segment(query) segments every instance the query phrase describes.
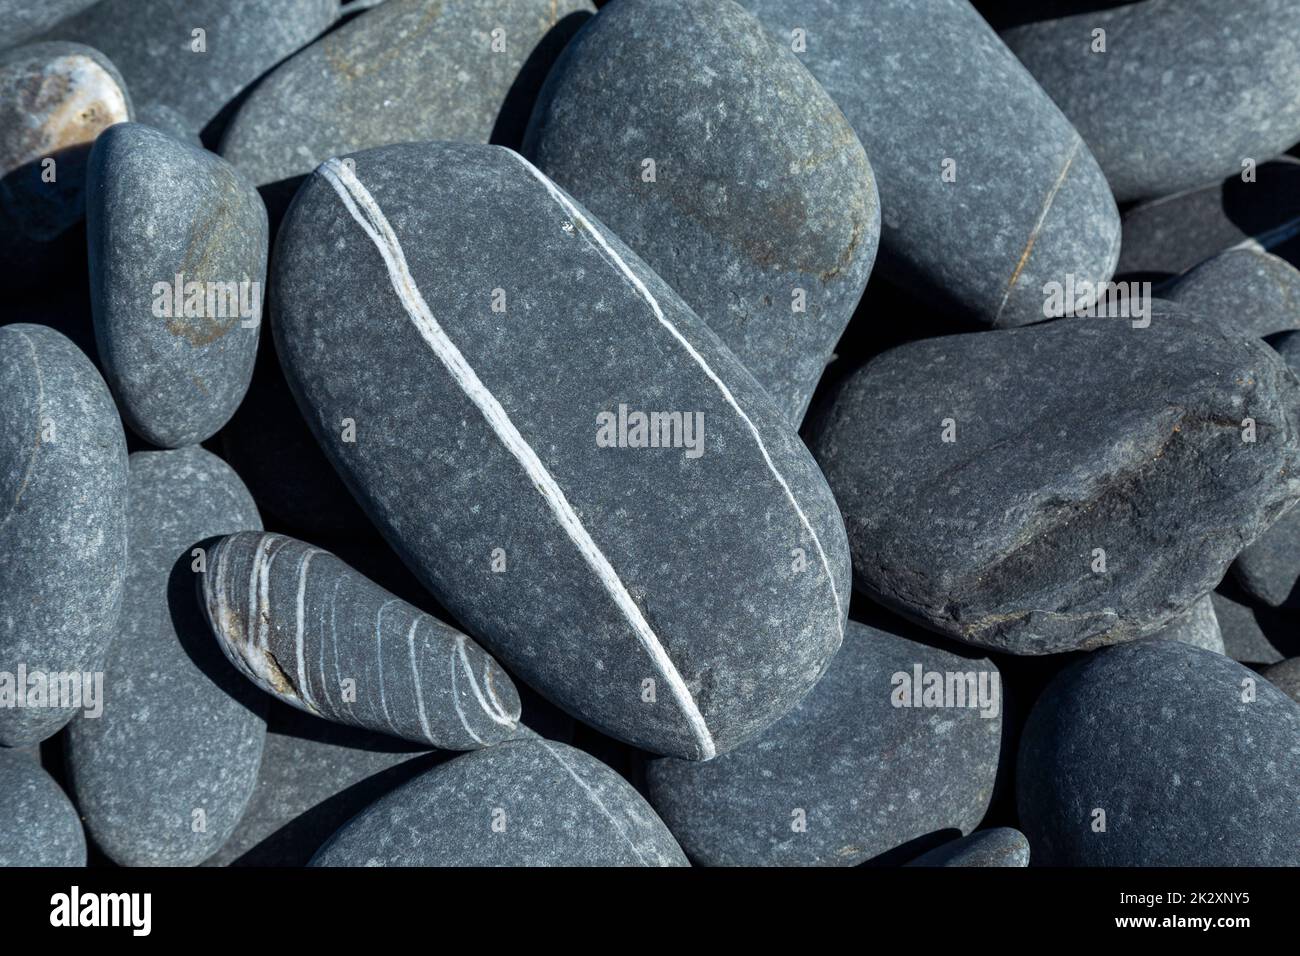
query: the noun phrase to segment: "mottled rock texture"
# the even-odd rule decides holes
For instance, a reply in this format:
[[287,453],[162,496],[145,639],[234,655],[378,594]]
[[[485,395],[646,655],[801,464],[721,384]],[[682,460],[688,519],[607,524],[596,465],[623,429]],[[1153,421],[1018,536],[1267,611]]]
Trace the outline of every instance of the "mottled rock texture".
[[1215,612],[1213,600],[1209,593],[1199,599],[1184,613],[1174,618],[1167,624],[1153,634],[1151,638],[1177,641],[1222,654],[1227,653]]
[[1219,254],[1190,270],[1159,291],[1160,295],[1172,302],[1187,306],[1221,323],[1225,328],[1262,337],[1300,328],[1300,271],[1281,258],[1259,248],[1248,247],[1232,249]]
[[1027,867],[1030,859],[1030,846],[1023,833],[1007,826],[980,831],[938,847],[913,860],[907,865],[922,867]]
[[1300,657],[1287,659],[1263,670],[1262,675],[1291,698],[1300,704]]
[[78,867],[86,864],[86,844],[83,829],[75,808],[53,778],[25,753],[0,749],[0,867]]
[[20,43],[34,36],[60,20],[72,15],[93,4],[97,0],[42,0],[36,4],[29,0],[0,0],[0,48]]

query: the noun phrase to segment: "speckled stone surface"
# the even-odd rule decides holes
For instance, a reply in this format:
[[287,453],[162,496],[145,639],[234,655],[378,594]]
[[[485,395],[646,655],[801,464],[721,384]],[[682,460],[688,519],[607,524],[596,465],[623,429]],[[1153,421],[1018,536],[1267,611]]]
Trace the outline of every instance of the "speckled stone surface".
[[538,740],[508,742],[455,758],[411,780],[361,812],[326,843],[312,861],[313,866],[684,866],[686,859],[662,821],[625,780],[589,755],[560,743]]
[[[880,209],[873,174],[865,152],[845,117],[788,46],[770,37],[758,21],[730,0],[619,0],[586,25],[564,51],[539,95],[523,151],[538,167],[594,213],[655,270],[738,356],[792,421],[797,423],[866,285],[880,237]],[[645,159],[654,160],[654,182],[646,182]]]
[[124,419],[140,435],[160,448],[198,444],[215,434],[237,409],[251,379],[259,337],[268,248],[267,212],[253,185],[216,155],[144,125],[126,122],[109,129],[95,144],[88,171],[87,230],[92,297],[98,352]]
[[1214,608],[1213,600],[1210,594],[1206,594],[1196,601],[1187,611],[1176,617],[1152,635],[1151,639],[1173,640],[1222,654],[1227,653]]
[[1067,668],[1047,687],[1031,713],[1020,748],[1017,776],[1019,814],[1037,863],[1048,865],[1115,866],[1300,866],[1300,706],[1269,683],[1226,657],[1171,641],[1136,643],[1102,650]]
[[153,102],[142,105],[135,110],[135,121],[149,126],[166,133],[193,146],[202,148],[203,144],[197,132],[192,130],[184,116],[174,109],[164,104]]
[[1030,846],[1024,835],[1014,828],[1000,827],[980,831],[938,847],[916,858],[906,865],[921,867],[1027,867],[1030,859]]
[[1173,302],[1191,307],[1220,322],[1225,328],[1263,337],[1287,330],[1300,328],[1300,271],[1282,259],[1259,248],[1239,248],[1220,253],[1189,271],[1160,290],[1160,295]]
[[[21,666],[31,673],[92,672],[99,670],[118,624],[127,565],[127,461],[125,437],[107,386],[84,354],[64,336],[44,326],[17,324],[0,327],[0,534],[0,670],[16,677]],[[55,733],[83,707],[0,707],[0,743],[11,746],[39,741]]]
[[[998,763],[1001,731],[1001,679],[989,659],[962,656],[851,620],[844,645],[824,678],[788,716],[747,745],[707,763],[658,758],[646,768],[651,802],[694,862],[706,865],[854,865],[937,831],[954,828],[965,834],[977,827],[990,802]],[[911,690],[917,667],[921,673],[985,674],[989,717],[972,706],[899,706],[923,700],[922,685]]]
[[268,730],[256,787],[249,806],[232,836],[204,865],[267,866],[305,866],[326,839],[376,799],[451,755],[429,751],[396,738],[326,721],[274,703],[268,716]]
[[194,865],[216,851],[232,833],[253,793],[265,735],[266,698],[225,660],[207,626],[195,593],[193,548],[210,546],[211,537],[261,525],[254,504],[235,474],[218,458],[196,447],[172,451],[134,453],[130,458],[130,562],[122,622],[105,665],[105,709],[100,719],[78,719],[69,729],[66,752],[71,787],[91,838],[113,861],[123,865]]
[[[225,0],[102,0],[85,11],[58,24],[44,36],[88,43],[104,51],[119,66],[138,104],[162,103],[183,116],[193,133],[203,129],[231,99],[284,58],[313,40],[337,18],[339,7],[337,0],[241,0],[237,5]],[[197,51],[193,31],[202,28],[204,51]]]
[[1278,663],[1287,656],[1280,644],[1289,644],[1286,635],[1300,637],[1293,623],[1272,608],[1252,606],[1249,602],[1250,598],[1237,587],[1226,593],[1227,587],[1223,587],[1210,594],[1220,627],[1226,655],[1236,661],[1257,665]]
[[[1198,324],[1158,322],[1135,329],[1128,320],[1083,318],[1058,320],[1037,328],[944,337],[911,343],[880,355],[847,379],[809,438],[846,519],[857,586],[873,598],[939,631],[981,646],[1028,655],[1090,649],[1151,634],[1217,584],[1236,555],[1300,498],[1300,384],[1267,344]],[[1254,419],[1254,442],[1243,441],[1243,420]]]
[[[879,268],[894,279],[927,295],[938,305],[1000,328],[1043,320],[1043,283],[1073,274],[1077,280],[1104,281],[1111,276],[1119,250],[1119,217],[1105,179],[1082,139],[1010,51],[966,0],[879,0],[873,3],[835,3],[830,0],[741,0],[788,50],[794,44],[793,29],[805,30],[806,52],[796,54],[842,109],[862,141],[876,175],[883,218]],[[955,161],[955,181],[946,182],[944,160]]]
[[36,35],[59,21],[92,5],[97,0],[42,0],[36,4],[28,0],[0,0],[0,48],[20,43]]
[[317,716],[449,750],[468,750],[519,735],[520,699],[508,675],[470,638],[372,583],[329,552],[282,535],[247,532],[226,537],[211,547],[209,571],[201,579],[205,614],[226,656],[249,680],[282,701]]
[[[1296,76],[1300,74],[1300,6],[1290,0],[1145,0],[1044,19],[1003,30],[1001,37],[1083,135],[1120,202],[1173,193],[1237,172],[1244,157],[1262,161],[1282,153],[1300,137],[1300,97],[1296,97]],[[1106,51],[1094,51],[1093,30],[1105,30]]]
[[[518,677],[604,733],[654,752],[696,758],[727,751],[786,713],[818,679],[840,642],[850,586],[843,526],[831,494],[805,447],[759,385],[672,290],[613,235],[518,155],[498,146],[412,144],[374,149],[326,166],[303,185],[278,237],[271,307],[279,356],[315,436],[380,531],[455,619]],[[617,428],[620,409],[683,412],[665,447],[633,447],[632,426]]]
[[100,51],[77,43],[32,43],[0,53],[0,256],[9,286],[38,285],[44,280],[66,281],[65,235],[82,220],[85,206],[85,172],[91,144],[105,128],[132,117],[131,99],[115,66]]
[[1275,664],[1267,668],[1262,672],[1262,676],[1272,683],[1295,701],[1300,702],[1300,657],[1295,657]]
[[75,808],[53,778],[26,754],[0,748],[0,867],[78,867],[86,864],[86,843],[83,829]]
[[1300,268],[1300,159],[1284,157],[1257,166],[1254,182],[1244,182],[1239,174],[1221,181],[1137,205],[1125,213],[1123,220],[1123,244],[1117,275],[1140,274],[1154,279],[1174,277],[1248,239]]
[[291,58],[263,81],[237,112],[223,138],[220,153],[260,185],[307,173],[328,158],[393,143],[432,140],[518,145],[535,93],[564,43],[593,9],[587,0],[445,0],[436,4],[423,0],[385,0]]

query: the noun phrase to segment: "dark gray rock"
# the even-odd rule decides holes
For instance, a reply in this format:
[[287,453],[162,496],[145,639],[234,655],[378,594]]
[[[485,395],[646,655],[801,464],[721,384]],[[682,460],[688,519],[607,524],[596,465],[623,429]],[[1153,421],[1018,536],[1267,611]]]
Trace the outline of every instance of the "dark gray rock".
[[105,706],[100,719],[79,718],[69,729],[66,752],[71,788],[93,841],[114,861],[123,865],[194,865],[218,850],[235,828],[253,793],[265,736],[266,699],[225,660],[208,629],[195,594],[194,548],[207,546],[211,537],[261,525],[253,502],[235,474],[222,461],[199,447],[171,451],[134,453],[130,459],[130,561],[123,619],[105,665]]
[[0,260],[9,286],[39,285],[45,280],[66,281],[65,263],[76,240],[68,235],[84,216],[86,164],[91,145],[102,130],[132,117],[132,106],[123,81],[113,64],[95,48],[72,43],[35,43],[0,53]]
[[159,447],[179,447],[207,440],[228,421],[243,397],[251,379],[259,336],[268,247],[268,225],[265,207],[252,184],[219,157],[145,125],[125,122],[110,129],[96,142],[88,172],[87,232],[95,327],[99,355],[125,421],[142,437]]
[[436,4],[418,0],[387,0],[314,43],[277,68],[245,101],[224,133],[220,153],[260,185],[304,174],[331,157],[393,143],[433,140],[517,145],[538,87],[561,48],[592,8],[588,0],[445,0]]
[[196,147],[202,147],[203,143],[198,134],[190,128],[188,121],[178,112],[165,104],[151,102],[138,107],[135,112],[135,121],[152,127]]
[[1271,608],[1250,606],[1248,597],[1237,588],[1229,590],[1225,587],[1210,594],[1220,627],[1226,655],[1232,659],[1244,663],[1258,665],[1278,663],[1288,656],[1284,648],[1295,646],[1295,652],[1300,653],[1300,644],[1294,643],[1298,633],[1295,621]]
[[210,548],[208,570],[200,582],[206,617],[229,661],[262,690],[315,716],[450,750],[468,750],[519,735],[520,700],[511,679],[478,645],[457,630],[424,613],[360,575],[329,552],[281,535],[246,532],[224,538]]
[[[707,763],[658,758],[647,767],[650,800],[693,861],[706,865],[854,865],[949,827],[967,834],[979,824],[990,802],[999,758],[1001,730],[1001,678],[989,659],[962,656],[851,620],[845,642],[824,678],[790,714],[752,742]],[[931,674],[976,675],[973,688],[953,678],[953,687],[962,691],[962,704],[940,694],[929,700]]]
[[1225,655],[1226,650],[1214,608],[1213,600],[1210,594],[1206,594],[1197,600],[1188,610],[1174,618],[1162,628],[1152,635],[1151,639],[1174,640]]
[[[745,364],[791,420],[797,423],[867,283],[880,233],[880,211],[872,169],[857,137],[836,105],[786,45],[770,37],[759,22],[731,0],[620,0],[587,24],[563,52],[539,96],[524,151],[537,166],[603,221],[673,288]],[[654,161],[653,181],[647,182],[646,158]]]
[[1245,182],[1238,174],[1218,182],[1135,206],[1124,214],[1122,250],[1117,275],[1164,279],[1177,276],[1218,254],[1239,245],[1262,248],[1300,267],[1300,159],[1284,157],[1257,166],[1254,182]]
[[332,837],[311,862],[313,866],[679,866],[687,863],[671,834],[637,792],[617,774],[587,754],[562,744],[539,739],[530,741],[511,741],[461,756],[424,773],[372,804]]
[[1001,827],[976,832],[968,836],[940,846],[911,861],[907,866],[928,867],[1027,867],[1030,859],[1030,846],[1024,835],[1013,828]]
[[1032,711],[1022,739],[1017,772],[1019,816],[1037,863],[1052,866],[1300,866],[1300,706],[1249,670],[1223,656],[1175,642],[1157,640],[1104,649],[1068,667],[1045,690]]
[[97,0],[44,0],[36,4],[28,0],[0,0],[0,48],[23,42],[63,19],[77,13],[93,4]]
[[[910,343],[879,356],[848,378],[809,439],[846,518],[856,585],[870,596],[932,628],[977,645],[1028,655],[1087,649],[1150,635],[1216,585],[1234,557],[1300,498],[1300,384],[1267,344],[1197,324],[1153,321],[1146,329],[1110,319],[1063,319],[1037,328],[961,335]],[[1247,441],[1246,419],[1253,420],[1253,441]]]
[[[178,112],[195,134],[207,126],[228,102],[286,56],[312,41],[334,21],[339,11],[338,0],[241,0],[237,5],[224,0],[101,0],[87,10],[56,25],[44,37],[88,43],[105,52],[119,66],[138,104],[161,104]],[[200,38],[193,31],[204,30]]]
[[[380,531],[455,619],[522,680],[606,734],[655,752],[697,758],[725,752],[788,712],[816,681],[840,642],[849,586],[843,524],[823,478],[790,425],[740,363],[652,270],[523,158],[501,147],[409,143],[327,163],[303,185],[278,238],[271,306],[279,356],[315,436]],[[646,431],[617,427],[623,412],[683,412],[658,447],[636,447]]]
[[268,730],[256,787],[249,806],[229,840],[203,865],[272,866],[305,866],[325,840],[373,801],[449,756],[428,751],[392,737],[328,722],[289,707],[273,705],[268,718]]
[[[1020,63],[966,0],[879,0],[873,3],[830,4],[824,0],[741,0],[769,27],[778,43],[793,49],[796,29],[804,31],[805,52],[796,53],[842,109],[864,145],[876,176],[883,218],[879,269],[906,286],[921,290],[938,305],[1000,328],[1043,320],[1043,283],[1069,276],[1096,283],[1110,278],[1119,252],[1119,217],[1103,175],[1082,139]],[[946,160],[955,162],[955,181],[945,181]]]
[[19,324],[0,327],[0,500],[5,502],[0,519],[0,668],[14,683],[0,677],[0,743],[11,746],[36,742],[54,734],[85,706],[48,706],[16,706],[20,668],[27,673],[27,690],[35,675],[82,674],[87,676],[99,671],[118,625],[127,565],[127,462],[125,437],[108,389],[86,356],[62,335],[44,326]]
[[1284,260],[1259,248],[1233,248],[1211,258],[1160,289],[1160,295],[1175,303],[1187,306],[1217,320],[1226,328],[1261,337],[1300,327],[1300,272]]
[[53,778],[25,754],[0,748],[0,867],[77,867],[85,865],[87,852],[84,832],[75,808]]
[[1269,681],[1295,701],[1300,702],[1300,657],[1288,659],[1266,668],[1261,675]]
[[[1085,138],[1120,202],[1165,195],[1240,171],[1243,158],[1263,161],[1284,152],[1300,135],[1300,99],[1295,94],[1300,65],[1300,7],[1291,0],[1242,0],[1227,5],[1219,0],[1142,0],[1099,10],[1092,7],[1071,15],[1051,16],[1002,31],[1001,37]],[[1105,52],[1098,51],[1093,30],[1105,30]]]

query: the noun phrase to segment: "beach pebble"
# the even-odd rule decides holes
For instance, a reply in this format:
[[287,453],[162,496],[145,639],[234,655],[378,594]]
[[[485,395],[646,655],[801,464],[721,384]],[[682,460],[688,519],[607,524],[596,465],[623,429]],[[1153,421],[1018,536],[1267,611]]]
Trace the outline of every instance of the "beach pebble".
[[540,739],[512,741],[463,755],[426,772],[386,795],[355,817],[325,844],[311,862],[315,866],[683,866],[687,861],[669,831],[640,796],[624,779],[590,756],[567,745]]
[[[705,865],[854,865],[943,829],[968,833],[980,823],[991,798],[999,758],[1001,729],[1001,678],[989,659],[963,656],[851,620],[845,642],[824,678],[789,715],[751,742],[708,763],[659,758],[647,766],[650,801],[693,861]],[[948,684],[963,691],[962,702],[943,693]],[[962,682],[972,674],[974,685]]]
[[1280,662],[1291,653],[1300,653],[1300,633],[1293,618],[1272,608],[1252,605],[1249,598],[1232,579],[1212,593],[1211,597],[1225,648],[1224,653],[1233,660],[1254,665],[1266,665]]
[[1294,657],[1265,668],[1262,672],[1262,676],[1272,683],[1294,700],[1300,703],[1300,657]]
[[23,42],[63,19],[72,15],[94,4],[98,0],[43,0],[35,4],[30,0],[0,0],[0,49]]
[[0,327],[0,500],[6,503],[0,511],[0,715],[0,744],[11,746],[37,742],[54,734],[83,708],[75,701],[59,700],[69,706],[52,706],[48,695],[36,706],[25,692],[45,686],[50,675],[78,673],[84,677],[99,671],[118,625],[127,565],[127,458],[125,437],[107,386],[83,353],[64,336],[45,326],[16,324]]
[[1261,249],[1248,247],[1231,249],[1208,259],[1158,291],[1163,298],[1188,307],[1217,320],[1227,329],[1261,337],[1300,327],[1300,271],[1284,260]]
[[906,865],[921,867],[1025,867],[1029,864],[1030,848],[1026,837],[1017,830],[1007,827],[998,827],[993,829],[978,831],[968,836],[943,845],[916,858]]
[[612,234],[519,155],[498,146],[412,144],[379,148],[326,164],[302,186],[279,236],[270,306],[281,363],[319,442],[382,534],[453,617],[517,676],[603,733],[660,754],[706,759],[755,735],[794,706],[819,678],[841,640],[850,584],[843,524],[821,474],[790,425],[743,367],[672,290]]
[[76,809],[53,778],[26,754],[0,748],[0,867],[80,867],[86,864],[87,851],[84,832]]
[[66,754],[72,790],[92,840],[117,864],[192,866],[218,850],[233,831],[249,801],[257,776],[265,734],[266,698],[225,660],[205,623],[195,592],[195,548],[209,547],[211,537],[261,525],[253,502],[235,474],[222,461],[199,447],[171,451],[137,452],[130,456],[130,561],[122,621],[105,666],[105,704],[100,718],[79,718],[69,729]]
[[538,98],[524,151],[537,166],[604,222],[668,283],[736,354],[793,422],[801,421],[810,396],[865,287],[880,235],[880,209],[870,163],[848,121],[788,46],[767,35],[760,23],[732,0],[622,0],[593,19],[566,48]]
[[1235,556],[1300,498],[1299,382],[1267,344],[1194,324],[1154,322],[1142,329],[1120,320],[1064,319],[1035,328],[922,340],[888,351],[849,377],[809,438],[846,519],[857,586],[873,598],[942,633],[981,646],[1025,655],[1090,649],[1151,634],[1216,585]]
[[1173,640],[1222,654],[1227,653],[1215,612],[1213,599],[1208,593],[1197,600],[1188,610],[1174,618],[1167,624],[1152,635],[1151,639]]
[[1111,647],[1088,656],[1060,673],[1035,704],[1021,742],[1017,772],[1019,817],[1038,864],[1053,866],[1300,866],[1300,706],[1249,670],[1223,656],[1167,640]]
[[99,354],[125,422],[156,447],[179,447],[198,443],[214,435],[231,417],[248,388],[257,349],[268,248],[267,210],[251,183],[219,157],[145,125],[130,123],[114,126],[97,141],[88,170],[87,227],[95,327]]

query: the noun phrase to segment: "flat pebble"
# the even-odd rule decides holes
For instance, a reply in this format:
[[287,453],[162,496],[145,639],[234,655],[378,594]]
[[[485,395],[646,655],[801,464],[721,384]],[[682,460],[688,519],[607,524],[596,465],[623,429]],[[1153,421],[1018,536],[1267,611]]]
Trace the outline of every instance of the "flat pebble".
[[911,861],[907,866],[928,867],[1025,867],[1029,865],[1030,855],[1030,846],[1024,835],[1014,828],[1000,827],[981,831],[938,847]]
[[1300,657],[1293,657],[1264,669],[1261,675],[1268,680],[1294,700],[1300,703]]
[[1151,639],[1173,640],[1222,654],[1227,653],[1215,612],[1213,599],[1210,594],[1206,594],[1196,601],[1188,610],[1174,618],[1167,624],[1152,635]]
[[1300,271],[1281,258],[1258,248],[1232,248],[1205,261],[1159,290],[1161,296],[1175,303],[1185,305],[1219,321],[1225,328],[1261,337],[1300,328]]

